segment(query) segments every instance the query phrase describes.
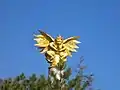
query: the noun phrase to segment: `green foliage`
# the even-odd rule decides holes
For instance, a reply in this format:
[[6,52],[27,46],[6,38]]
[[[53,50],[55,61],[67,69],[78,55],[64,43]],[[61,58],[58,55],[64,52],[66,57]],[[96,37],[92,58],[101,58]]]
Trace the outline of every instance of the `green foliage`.
[[62,82],[56,79],[51,83],[51,81],[49,77],[48,78],[43,75],[41,75],[38,77],[37,78],[36,74],[33,74],[29,77],[27,77],[23,74],[25,73],[22,73],[18,76],[14,77],[16,78],[12,78],[4,79],[0,85],[0,90],[86,90],[90,84],[91,84],[93,79],[92,80],[92,75],[84,75],[84,69],[82,65],[81,67],[81,62],[80,62],[78,70],[76,76],[74,78],[70,78],[70,76],[72,72],[71,73],[71,68],[68,68],[64,74],[65,75],[61,78],[65,78],[62,81]]

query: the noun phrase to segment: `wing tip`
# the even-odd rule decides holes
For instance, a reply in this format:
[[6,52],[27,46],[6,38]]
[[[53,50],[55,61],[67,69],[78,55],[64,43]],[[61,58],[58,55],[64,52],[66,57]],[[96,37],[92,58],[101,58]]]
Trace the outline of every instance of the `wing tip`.
[[45,32],[41,29],[37,30],[42,34],[43,33],[44,35]]
[[75,36],[76,39],[80,38],[80,36]]
[[33,37],[36,38],[38,36],[35,34],[33,34]]
[[81,43],[79,40],[78,43]]

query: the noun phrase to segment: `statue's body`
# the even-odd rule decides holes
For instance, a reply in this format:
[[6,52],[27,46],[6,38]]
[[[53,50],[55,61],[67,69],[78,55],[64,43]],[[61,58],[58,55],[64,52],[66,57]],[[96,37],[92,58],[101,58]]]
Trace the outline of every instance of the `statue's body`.
[[[57,65],[57,62],[58,64],[61,59],[64,63],[66,60],[66,56],[67,58],[68,54],[65,49],[65,47],[61,44],[62,45],[57,45],[53,42],[51,43],[50,44],[50,48],[52,48],[45,53],[46,59],[50,62],[51,62],[51,67],[53,67]],[[49,60],[50,60],[51,61],[49,61]]]
[[34,45],[41,49],[41,50],[40,52],[45,54],[46,59],[48,62],[49,64],[50,62],[50,67],[54,67],[57,66],[60,61],[62,62],[66,62],[67,58],[67,56],[71,56],[72,51],[73,52],[76,52],[75,48],[77,48],[79,47],[75,44],[80,43],[76,40],[80,37],[71,37],[67,39],[63,40],[64,39],[60,36],[59,36],[55,39],[51,37],[51,36],[47,34],[42,31],[39,32],[42,34],[38,35],[35,35],[35,39],[34,40],[38,43]]

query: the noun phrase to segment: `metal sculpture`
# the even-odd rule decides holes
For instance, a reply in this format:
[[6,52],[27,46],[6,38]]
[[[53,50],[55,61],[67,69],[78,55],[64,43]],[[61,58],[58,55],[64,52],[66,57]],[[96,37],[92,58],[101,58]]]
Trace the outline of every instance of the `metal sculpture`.
[[[76,36],[65,39],[64,40],[62,36],[60,36],[60,35],[55,38],[55,39],[48,34],[44,32],[39,30],[40,34],[36,35],[34,35],[35,37],[34,39],[36,42],[35,46],[39,48],[37,49],[40,49],[40,52],[44,54],[46,58],[47,61],[50,65],[49,69],[55,73],[60,70],[57,68],[62,67],[63,67],[67,60],[67,58],[68,56],[72,56],[72,52],[76,52],[76,49],[80,47],[77,46],[77,44],[81,42],[77,41],[77,40],[79,37],[80,36]],[[60,73],[59,74],[60,76]]]

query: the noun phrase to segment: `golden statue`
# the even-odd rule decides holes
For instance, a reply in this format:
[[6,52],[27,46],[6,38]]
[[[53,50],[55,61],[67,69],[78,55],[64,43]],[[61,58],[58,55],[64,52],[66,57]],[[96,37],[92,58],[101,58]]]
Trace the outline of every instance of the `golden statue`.
[[55,67],[57,66],[59,62],[64,62],[62,63],[66,62],[67,58],[67,56],[72,56],[72,52],[76,52],[76,48],[80,48],[76,45],[81,42],[77,41],[78,37],[79,38],[78,36],[72,37],[69,38],[64,40],[62,36],[61,38],[60,34],[57,38],[56,36],[56,39],[52,38],[51,36],[44,32],[39,30],[40,34],[38,35],[33,35],[35,36],[34,40],[38,43],[34,45],[36,46],[40,49],[42,50],[40,52],[45,54],[46,59],[48,62],[49,64],[50,62],[50,67]]

